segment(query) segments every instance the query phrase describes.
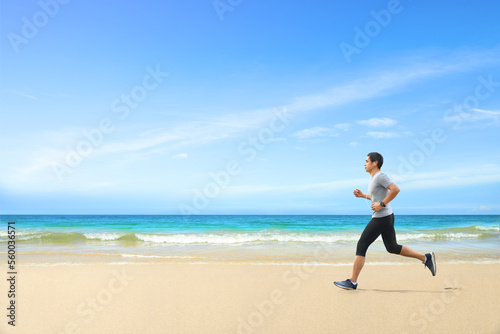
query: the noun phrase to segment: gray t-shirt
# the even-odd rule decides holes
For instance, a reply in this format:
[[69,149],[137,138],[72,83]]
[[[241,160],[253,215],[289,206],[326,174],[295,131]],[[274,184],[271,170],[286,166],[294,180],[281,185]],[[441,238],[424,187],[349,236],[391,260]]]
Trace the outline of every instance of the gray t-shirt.
[[[368,190],[372,203],[380,202],[384,200],[387,195],[389,191],[388,186],[393,183],[388,176],[383,173],[384,172],[378,171],[372,178],[369,184]],[[378,211],[373,213],[372,217],[377,218],[384,217],[389,215],[393,213],[389,202],[385,207]]]

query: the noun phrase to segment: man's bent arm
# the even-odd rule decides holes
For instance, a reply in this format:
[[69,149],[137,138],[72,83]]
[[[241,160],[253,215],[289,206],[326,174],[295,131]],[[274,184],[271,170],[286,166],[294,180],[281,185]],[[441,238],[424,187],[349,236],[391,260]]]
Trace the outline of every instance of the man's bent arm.
[[393,183],[388,186],[389,192],[383,201],[384,204],[386,205],[394,199],[400,191],[399,187],[394,183]]

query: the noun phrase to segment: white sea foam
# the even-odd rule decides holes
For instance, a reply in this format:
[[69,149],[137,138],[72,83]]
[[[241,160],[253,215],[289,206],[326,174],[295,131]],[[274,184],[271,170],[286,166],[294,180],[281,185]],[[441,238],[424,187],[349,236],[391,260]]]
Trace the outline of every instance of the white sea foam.
[[[226,244],[224,245],[251,243],[342,243],[353,243],[357,242],[359,238],[359,234],[326,234],[304,233],[273,233],[257,232],[255,233],[238,233],[216,234],[174,234],[170,235],[148,234],[136,234],[137,239],[147,242],[161,244]],[[444,240],[477,239],[481,237],[480,233],[449,232],[439,233],[402,233],[398,234],[397,239],[401,241],[412,241],[423,240],[421,241]]]
[[100,240],[107,241],[112,240],[116,240],[121,237],[121,235],[117,233],[114,233],[105,232],[101,233],[84,233],[83,235],[88,239]]
[[153,255],[147,255],[129,254],[121,254],[119,255],[123,257],[136,258],[163,258],[163,256]]
[[[16,232],[15,236],[16,240],[25,240],[40,239],[41,237],[49,235],[52,232],[44,231],[24,231],[16,230]],[[0,241],[4,241],[9,239],[7,231],[0,231]]]
[[500,231],[500,227],[498,226],[473,226],[476,230],[485,231]]
[[429,240],[449,240],[454,241],[452,240],[471,239],[476,239],[481,237],[481,235],[472,233],[456,232],[447,232],[445,233],[405,233],[397,234],[397,239],[398,241]]
[[326,243],[345,242],[351,242],[355,241],[360,237],[353,235],[326,235],[298,233],[294,234],[262,233],[236,233],[232,234],[185,234],[165,235],[143,234],[136,234],[137,238],[145,242],[175,244],[239,244],[246,243],[269,242],[298,242],[309,243],[322,242]]

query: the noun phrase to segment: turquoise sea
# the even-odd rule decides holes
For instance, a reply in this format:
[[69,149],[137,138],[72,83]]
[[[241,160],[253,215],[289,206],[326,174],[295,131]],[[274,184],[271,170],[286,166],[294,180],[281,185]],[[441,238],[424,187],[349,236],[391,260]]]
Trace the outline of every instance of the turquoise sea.
[[[356,216],[346,215],[222,215],[201,216],[162,215],[1,215],[0,244],[6,249],[7,239],[7,225],[9,221],[15,222],[17,250],[19,261],[26,264],[67,262],[87,260],[108,262],[167,261],[197,263],[213,262],[292,263],[326,264],[337,263],[349,263],[354,255],[357,240],[371,217],[367,215]],[[432,250],[442,254],[441,259],[448,261],[500,261],[499,215],[396,215],[397,240],[401,244],[407,245],[422,253]],[[401,260],[402,257],[388,257],[379,238],[370,248],[367,256],[382,261]]]

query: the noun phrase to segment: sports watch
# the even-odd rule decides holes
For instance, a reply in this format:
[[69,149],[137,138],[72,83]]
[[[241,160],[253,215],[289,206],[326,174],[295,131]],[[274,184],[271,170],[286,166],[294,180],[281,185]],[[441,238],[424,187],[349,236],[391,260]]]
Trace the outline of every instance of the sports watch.
[[382,207],[386,207],[386,206],[383,202],[382,200],[380,203],[380,204]]

